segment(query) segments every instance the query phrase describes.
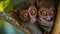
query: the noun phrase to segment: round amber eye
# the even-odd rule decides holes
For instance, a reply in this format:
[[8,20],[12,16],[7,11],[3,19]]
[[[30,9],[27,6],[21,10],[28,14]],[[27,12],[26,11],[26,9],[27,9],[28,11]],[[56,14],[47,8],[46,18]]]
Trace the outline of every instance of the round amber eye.
[[42,11],[41,14],[42,16],[46,16],[47,14],[47,12],[46,11]]
[[35,10],[31,10],[30,12],[32,15],[36,15],[37,12]]
[[55,12],[51,11],[50,10],[49,15],[53,15],[54,13]]
[[28,18],[28,14],[27,13],[23,13],[23,16],[22,14],[23,18],[27,19]]

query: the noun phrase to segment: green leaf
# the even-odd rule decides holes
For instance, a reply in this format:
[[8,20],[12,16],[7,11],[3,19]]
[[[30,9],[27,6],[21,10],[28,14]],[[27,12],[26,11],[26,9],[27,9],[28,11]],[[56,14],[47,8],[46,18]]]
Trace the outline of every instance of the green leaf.
[[0,2],[0,12],[3,11],[3,2],[4,1]]
[[13,5],[11,4],[10,4],[3,10],[7,13],[9,13],[9,11],[13,9]]
[[3,7],[6,8],[9,4],[11,0],[7,0],[3,2]]
[[0,2],[3,1],[7,1],[5,0],[0,0]]
[[0,0],[0,13],[2,11],[3,13],[4,9],[6,9],[6,8],[10,3],[11,0]]

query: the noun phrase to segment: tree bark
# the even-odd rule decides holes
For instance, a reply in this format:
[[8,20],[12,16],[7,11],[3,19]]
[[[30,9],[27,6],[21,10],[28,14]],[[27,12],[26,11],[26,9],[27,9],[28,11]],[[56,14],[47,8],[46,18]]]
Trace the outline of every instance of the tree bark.
[[26,34],[31,34],[28,29],[27,29],[22,25],[20,25],[18,21],[9,16],[3,12],[0,12],[0,19],[6,21],[11,24],[15,26],[19,29],[21,30]]
[[59,3],[58,8],[57,15],[54,26],[52,33],[53,34],[60,34],[60,0]]

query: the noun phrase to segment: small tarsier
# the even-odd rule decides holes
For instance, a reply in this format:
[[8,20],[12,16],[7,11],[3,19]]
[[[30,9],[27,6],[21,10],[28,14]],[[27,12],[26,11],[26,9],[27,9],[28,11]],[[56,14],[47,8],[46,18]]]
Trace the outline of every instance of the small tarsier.
[[[25,1],[23,2],[25,3],[21,3],[19,6],[17,5],[16,9],[12,11],[11,12],[18,21],[20,21],[21,24],[25,26],[24,27],[28,28],[28,30],[29,28],[32,33],[33,31],[33,34],[42,34],[41,29],[38,28],[41,28],[48,32],[49,33],[50,32],[52,27],[53,27],[55,16],[55,9],[54,2],[51,0],[38,0],[33,3],[31,2],[33,1],[29,1],[32,3],[27,2],[29,3],[26,2],[29,0]],[[35,6],[35,2],[36,4],[38,6]],[[25,4],[25,5],[24,6],[24,4]],[[37,23],[38,23],[38,24],[37,25]]]
[[37,4],[38,8],[38,22],[40,26],[41,27],[48,32],[50,32],[52,28],[54,23],[55,16],[56,12],[55,14],[56,10],[55,12],[54,2],[51,0],[43,0],[45,1],[41,0],[38,0],[38,6]]
[[[35,3],[31,4],[30,3],[34,1],[28,2],[26,2],[29,0],[25,0],[27,1],[23,1],[20,5],[19,3],[14,9],[15,10],[10,11],[12,16],[17,20],[18,20],[21,25],[28,29],[31,33],[32,34],[42,34],[42,33],[36,23],[37,10],[35,6]],[[25,4],[25,5],[24,6],[24,4]]]
[[[36,22],[37,10],[34,6],[31,6],[31,8],[30,6],[28,10],[24,10],[19,12],[19,16],[18,15],[16,16],[17,15],[13,16],[16,17],[18,16],[18,18],[21,20],[19,20],[21,24],[23,24],[24,27],[28,29],[29,29],[30,32],[32,32],[32,34],[42,34],[42,33],[39,28],[35,22]],[[17,11],[15,10],[13,10],[12,12],[12,16],[14,13],[15,12]],[[33,28],[34,28],[34,29],[33,30]],[[14,12],[13,12],[13,11],[14,11]]]

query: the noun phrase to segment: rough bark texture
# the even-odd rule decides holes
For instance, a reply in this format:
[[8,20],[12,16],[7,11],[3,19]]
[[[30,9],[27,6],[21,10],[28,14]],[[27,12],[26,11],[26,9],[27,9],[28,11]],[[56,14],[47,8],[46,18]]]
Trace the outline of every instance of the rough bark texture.
[[25,28],[24,27],[24,26],[19,24],[18,21],[17,21],[11,17],[6,14],[2,12],[0,12],[0,19],[3,20],[4,20],[11,24],[15,26],[19,29],[25,32],[25,34],[32,34],[28,31],[30,30],[28,30]]
[[60,34],[60,0],[59,2],[57,14],[56,20],[53,31],[52,30],[52,34]]

